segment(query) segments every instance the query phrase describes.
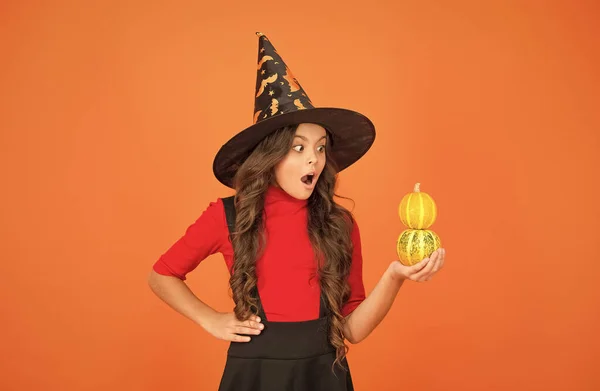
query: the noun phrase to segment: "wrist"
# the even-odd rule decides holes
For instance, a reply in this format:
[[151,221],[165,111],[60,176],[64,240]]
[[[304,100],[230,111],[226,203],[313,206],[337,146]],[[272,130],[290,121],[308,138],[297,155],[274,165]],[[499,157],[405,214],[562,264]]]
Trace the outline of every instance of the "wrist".
[[388,267],[383,276],[393,283],[398,284],[402,284],[406,278],[407,277],[402,274],[399,271],[398,264],[397,266],[398,261],[393,261]]
[[212,323],[219,313],[218,311],[211,309],[213,308],[208,307],[203,309],[199,311],[195,318],[195,323],[196,323],[206,330],[209,328],[211,323]]

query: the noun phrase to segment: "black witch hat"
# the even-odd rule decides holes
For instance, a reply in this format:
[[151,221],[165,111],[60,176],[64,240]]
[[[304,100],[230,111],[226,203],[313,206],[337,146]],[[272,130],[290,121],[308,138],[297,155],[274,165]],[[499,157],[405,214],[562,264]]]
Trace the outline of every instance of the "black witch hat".
[[339,172],[353,164],[369,150],[375,140],[375,129],[373,124],[366,116],[351,110],[339,108],[315,107],[298,81],[265,35],[257,32],[259,39],[259,47],[253,124],[236,135],[220,148],[213,162],[213,172],[217,179],[226,186],[233,188],[233,179],[238,168],[261,140],[274,131],[285,126],[303,123],[313,123],[322,126],[329,132],[330,142],[327,156],[335,161]]

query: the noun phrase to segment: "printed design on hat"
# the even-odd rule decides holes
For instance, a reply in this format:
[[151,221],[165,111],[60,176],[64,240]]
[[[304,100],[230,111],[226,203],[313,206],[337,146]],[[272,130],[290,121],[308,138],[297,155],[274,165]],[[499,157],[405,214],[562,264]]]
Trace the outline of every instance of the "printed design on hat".
[[275,74],[262,80],[259,88],[256,95],[257,99],[260,95],[262,95],[268,83],[269,84],[273,83],[278,79],[278,75],[276,72]]
[[295,92],[301,89],[297,81],[289,69],[289,68],[286,67],[286,72],[284,76],[283,77],[288,83],[290,87],[290,92]]
[[253,121],[254,124],[268,118],[282,114],[300,110],[306,110],[314,107],[304,90],[290,69],[279,55],[269,40],[263,35],[259,33],[259,52],[257,64],[257,72],[255,102]]

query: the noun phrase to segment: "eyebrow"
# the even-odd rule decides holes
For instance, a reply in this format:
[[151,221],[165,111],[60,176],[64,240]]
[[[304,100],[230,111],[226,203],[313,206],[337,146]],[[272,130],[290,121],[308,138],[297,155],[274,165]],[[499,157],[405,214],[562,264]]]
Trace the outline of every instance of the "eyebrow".
[[[295,135],[295,139],[297,137],[302,139],[308,142],[309,141],[305,136],[299,135]],[[323,136],[318,140],[316,141],[318,142],[323,139],[327,139],[327,136],[325,135]]]

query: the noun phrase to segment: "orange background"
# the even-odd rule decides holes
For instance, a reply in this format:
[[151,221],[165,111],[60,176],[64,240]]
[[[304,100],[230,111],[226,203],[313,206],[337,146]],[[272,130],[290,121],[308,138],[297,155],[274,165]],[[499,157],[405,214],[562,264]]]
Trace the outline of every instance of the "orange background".
[[[126,1],[37,3],[3,1],[0,7],[0,109],[2,188],[2,252],[0,293],[2,300],[0,390],[216,390],[228,345],[211,337],[200,328],[168,308],[151,293],[145,281],[153,263],[213,199],[231,194],[213,178],[211,160],[221,144],[252,121],[257,43],[256,30],[268,35],[316,105],[353,108],[371,117],[379,132],[374,146],[365,158],[341,175],[340,193],[353,199],[363,238],[364,282],[369,292],[395,256],[395,241],[402,229],[396,206],[417,181],[437,201],[440,215],[434,226],[448,252],[446,268],[428,284],[406,283],[388,316],[367,340],[351,348],[350,359],[357,390],[600,390],[599,293],[592,285],[598,282],[599,193],[599,8],[594,2],[408,1],[261,3],[240,1],[203,5],[199,2]],[[220,255],[207,259],[188,279],[193,291],[218,310],[230,310],[225,264]]]

